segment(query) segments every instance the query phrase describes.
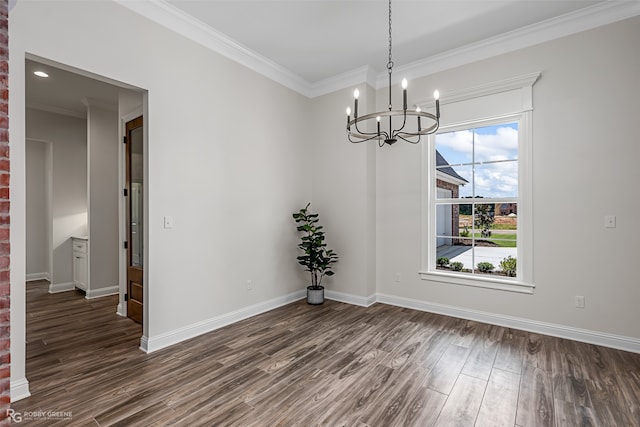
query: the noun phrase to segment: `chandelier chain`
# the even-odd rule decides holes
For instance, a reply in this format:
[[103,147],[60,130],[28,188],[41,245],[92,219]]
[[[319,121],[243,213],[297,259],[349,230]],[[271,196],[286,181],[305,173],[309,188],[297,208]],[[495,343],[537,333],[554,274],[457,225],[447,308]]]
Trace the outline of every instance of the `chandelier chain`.
[[393,64],[394,66],[392,59],[392,15],[391,0],[389,0],[389,53],[387,66],[388,72],[390,75],[392,72]]

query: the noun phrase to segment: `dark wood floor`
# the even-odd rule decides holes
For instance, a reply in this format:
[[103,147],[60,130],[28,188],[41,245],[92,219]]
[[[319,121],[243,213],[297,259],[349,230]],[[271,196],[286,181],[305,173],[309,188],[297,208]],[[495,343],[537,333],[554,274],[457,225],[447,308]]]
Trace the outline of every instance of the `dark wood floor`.
[[27,285],[27,372],[32,396],[11,405],[16,412],[65,411],[60,420],[41,418],[23,425],[86,425],[285,426],[555,426],[640,426],[640,355],[541,335],[380,304],[365,308],[329,301],[322,306],[310,306],[300,301],[149,355],[139,351],[140,326],[115,314],[116,297],[87,300],[78,292],[48,295],[46,283]]

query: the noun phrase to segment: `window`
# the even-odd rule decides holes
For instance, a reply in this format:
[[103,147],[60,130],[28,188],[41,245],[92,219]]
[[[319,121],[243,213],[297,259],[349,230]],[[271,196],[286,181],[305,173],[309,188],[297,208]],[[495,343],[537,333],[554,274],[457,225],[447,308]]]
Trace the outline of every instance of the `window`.
[[[538,75],[524,82],[525,91],[519,86],[510,91],[499,88],[480,97],[474,89],[474,96],[467,101],[462,94],[447,111],[442,105],[442,116],[447,118],[436,135],[432,135],[424,147],[423,200],[423,263],[421,277],[427,280],[529,293],[533,290],[532,276],[531,177],[530,157],[531,136],[530,131],[531,99],[521,95],[529,93]],[[491,117],[482,117],[482,111],[492,113]]]

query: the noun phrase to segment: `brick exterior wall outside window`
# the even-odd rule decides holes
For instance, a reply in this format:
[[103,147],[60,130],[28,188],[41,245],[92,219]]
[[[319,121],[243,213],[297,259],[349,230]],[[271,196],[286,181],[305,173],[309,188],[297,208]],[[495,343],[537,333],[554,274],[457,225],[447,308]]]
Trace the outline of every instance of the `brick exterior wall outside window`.
[[10,274],[9,266],[10,262],[10,245],[9,238],[10,232],[9,191],[10,163],[9,159],[8,108],[8,0],[0,0],[0,150],[0,426],[10,425],[10,419],[6,417],[10,402]]
[[[452,225],[451,223],[452,236],[459,236],[459,207],[456,203],[452,207]],[[454,184],[438,179],[436,181],[436,187],[444,189],[451,190],[452,194],[452,198],[459,198],[459,185]]]

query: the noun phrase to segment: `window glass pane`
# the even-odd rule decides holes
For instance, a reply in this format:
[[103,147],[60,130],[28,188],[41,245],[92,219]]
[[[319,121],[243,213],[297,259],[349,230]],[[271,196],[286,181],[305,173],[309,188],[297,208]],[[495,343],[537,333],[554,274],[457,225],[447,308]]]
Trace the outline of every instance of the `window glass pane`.
[[518,197],[518,161],[503,161],[501,162],[475,165],[474,172],[474,186],[475,196],[497,198],[514,197]]
[[458,210],[459,208],[459,228],[462,234],[460,235],[463,237],[468,237],[471,232],[473,228],[473,214],[472,210],[473,208],[471,204],[460,204]]
[[474,150],[474,163],[478,163],[505,160],[518,160],[518,123],[510,123],[476,128],[473,140]]
[[445,245],[449,246],[453,244],[454,241],[451,237],[458,236],[458,220],[457,215],[458,207],[450,204],[440,204],[436,206],[436,247]]
[[460,164],[469,164],[473,162],[473,141],[474,137],[472,129],[460,131],[442,133],[436,134],[435,150],[440,153],[451,165]]
[[468,197],[472,196],[473,191],[472,187],[473,167],[472,165],[455,166],[445,165],[446,166],[437,167],[436,181],[437,189],[436,193],[438,199],[447,198],[451,198]]
[[[457,187],[459,197],[518,197],[518,122],[479,127],[461,131],[443,133],[436,135],[436,169],[440,180]],[[452,197],[456,197],[454,189]],[[438,198],[445,197],[438,194]]]

